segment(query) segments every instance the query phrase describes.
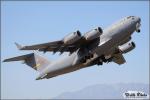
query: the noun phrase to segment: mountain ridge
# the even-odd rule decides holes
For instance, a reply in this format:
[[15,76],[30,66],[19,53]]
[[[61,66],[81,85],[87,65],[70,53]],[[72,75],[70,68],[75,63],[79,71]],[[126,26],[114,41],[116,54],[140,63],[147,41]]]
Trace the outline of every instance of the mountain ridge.
[[149,84],[139,83],[119,83],[117,84],[98,84],[86,87],[82,89],[75,91],[69,92],[65,92],[61,94],[56,97],[53,98],[57,99],[123,99],[123,93],[129,91],[142,91],[148,94],[149,94]]

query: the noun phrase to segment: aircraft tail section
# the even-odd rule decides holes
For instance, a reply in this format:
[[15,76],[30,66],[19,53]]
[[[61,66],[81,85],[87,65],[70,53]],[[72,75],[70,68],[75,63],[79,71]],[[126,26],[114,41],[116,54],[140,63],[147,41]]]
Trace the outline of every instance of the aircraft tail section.
[[22,61],[29,66],[34,69],[38,71],[41,71],[42,70],[50,64],[50,61],[49,61],[45,58],[41,56],[34,53],[29,53],[31,54],[28,54],[20,56],[9,58],[4,60],[3,62],[19,61]]

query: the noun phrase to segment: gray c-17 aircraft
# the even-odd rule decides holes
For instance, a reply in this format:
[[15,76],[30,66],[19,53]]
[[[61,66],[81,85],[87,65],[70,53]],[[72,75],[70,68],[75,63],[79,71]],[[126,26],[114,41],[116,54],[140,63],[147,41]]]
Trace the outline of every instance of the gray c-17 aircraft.
[[71,53],[64,58],[59,60],[54,61],[50,61],[43,57],[34,53],[32,53],[7,59],[4,60],[4,62],[14,61],[18,61],[22,60],[26,64],[40,73],[36,80],[44,79],[48,79],[56,76],[75,71],[80,69],[83,68],[89,67],[96,64],[98,65],[102,65],[103,63],[114,62],[120,65],[125,63],[126,62],[123,56],[123,54],[127,53],[135,48],[135,43],[131,41],[130,42],[132,33],[136,32],[140,32],[140,25],[141,20],[139,17],[135,16],[128,16],[115,23],[107,28],[103,30],[99,27],[87,32],[83,35],[80,34],[82,33],[78,30],[75,32],[73,32],[66,36],[62,39],[58,41],[51,42],[40,44],[28,46],[22,46],[17,43],[15,43],[19,49],[20,50],[36,50],[44,52],[44,53],[49,51],[54,53],[58,52],[63,53],[63,52],[67,52]]

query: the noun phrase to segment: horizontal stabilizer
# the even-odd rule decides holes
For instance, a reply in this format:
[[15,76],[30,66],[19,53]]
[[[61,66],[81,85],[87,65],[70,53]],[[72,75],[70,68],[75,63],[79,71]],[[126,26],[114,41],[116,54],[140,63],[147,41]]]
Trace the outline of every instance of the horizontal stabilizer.
[[27,54],[29,55],[25,55],[14,57],[6,59],[2,62],[4,62],[17,61],[24,60],[34,54]]
[[25,61],[23,62],[32,68],[38,71],[41,71],[42,70],[50,64],[50,61],[49,61],[45,58],[41,56],[34,53],[29,53],[31,54],[28,54],[20,56],[9,58],[4,60],[3,62],[18,61]]

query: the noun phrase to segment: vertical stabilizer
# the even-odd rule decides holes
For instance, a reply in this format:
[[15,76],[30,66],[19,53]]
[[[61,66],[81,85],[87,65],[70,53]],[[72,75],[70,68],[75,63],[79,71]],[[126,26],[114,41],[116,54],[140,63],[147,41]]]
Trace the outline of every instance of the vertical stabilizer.
[[50,61],[49,61],[45,58],[41,56],[34,53],[29,53],[31,54],[28,54],[20,56],[9,58],[4,60],[4,62],[17,61],[25,61],[23,62],[32,68],[38,71],[40,71],[47,67],[50,63]]

